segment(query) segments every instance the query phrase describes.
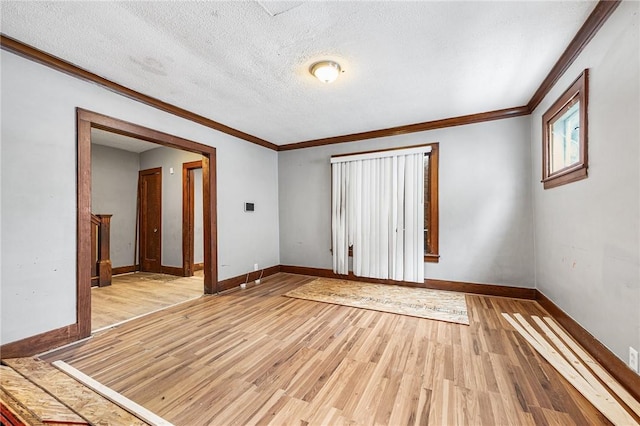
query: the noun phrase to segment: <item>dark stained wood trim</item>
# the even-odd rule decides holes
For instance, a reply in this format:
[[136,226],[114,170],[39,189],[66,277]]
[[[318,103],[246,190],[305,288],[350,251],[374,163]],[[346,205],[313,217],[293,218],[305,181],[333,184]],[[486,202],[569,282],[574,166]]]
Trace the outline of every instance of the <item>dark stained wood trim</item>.
[[433,289],[451,291],[475,294],[533,300],[535,297],[535,289],[531,288],[525,288],[497,285],[472,283],[431,279],[425,279],[425,283],[420,283],[382,279],[376,279],[356,276],[351,272],[347,276],[334,273],[332,270],[328,269],[294,266],[280,265],[280,272],[289,273],[327,278],[344,279],[355,281],[394,285],[400,285],[412,287]]
[[78,335],[78,339],[88,337],[91,332],[91,249],[91,121],[77,111],[77,179],[76,183],[77,189],[77,257],[76,288],[77,292],[76,299],[76,323]]
[[536,300],[575,340],[602,366],[636,399],[640,401],[640,376],[631,370],[627,365],[559,307],[541,291],[536,290]]
[[91,127],[134,138],[181,150],[197,153],[201,153],[205,152],[208,154],[215,151],[214,147],[189,140],[176,136],[105,115],[80,108],[77,108],[78,112],[82,114],[83,120],[91,122]]
[[79,329],[76,323],[52,330],[46,332],[13,342],[5,344],[0,347],[0,357],[4,359],[32,356],[46,351],[53,348],[57,347],[79,340]]
[[223,280],[218,283],[218,290],[221,292],[233,289],[239,286],[244,283],[248,283],[250,284],[257,279],[264,278],[277,273],[281,271],[281,266],[279,265],[278,265],[263,269],[264,273],[260,270],[256,271],[252,271],[247,274],[240,275],[238,276]]
[[0,45],[3,49],[82,80],[97,84],[111,91],[158,109],[189,120],[218,131],[273,150],[277,150],[277,145],[210,119],[168,103],[141,93],[116,83],[70,63],[5,35],[0,34]]
[[203,202],[204,258],[204,294],[213,294],[218,292],[218,260],[217,237],[217,195],[216,152],[215,149],[207,155],[203,154],[202,165]]
[[597,4],[592,12],[548,74],[532,97],[527,105],[530,112],[535,109],[549,92],[555,84],[571,65],[586,46],[610,16],[620,4],[620,0],[600,0]]
[[204,293],[209,294],[213,293],[217,283],[218,266],[217,261],[217,237],[216,148],[171,135],[111,117],[79,108],[77,108],[78,176],[78,250],[77,271],[78,311],[77,315],[78,339],[89,336],[91,331],[91,314],[90,263],[91,259],[90,244],[91,166],[91,128],[94,127],[148,141],[173,148],[194,152],[203,156],[203,208],[205,246],[204,251]]
[[581,180],[586,179],[588,176],[587,168],[582,166],[573,170],[557,175],[550,179],[546,179],[541,181],[545,190]]
[[432,279],[425,279],[425,288],[482,295],[486,296],[503,297],[530,300],[535,299],[535,289],[533,288],[507,286],[503,285],[473,283]]
[[112,215],[110,214],[99,214],[94,216],[99,217],[100,223],[98,230],[98,263],[97,267],[98,273],[98,285],[102,287],[111,285],[112,279],[112,265],[110,257],[110,223]]
[[[138,266],[130,265],[129,266],[125,266],[113,268],[113,275],[123,274],[128,273],[132,273],[139,270]],[[183,274],[183,269],[179,267],[174,267],[162,265],[162,273],[166,273],[171,275],[184,276],[188,276]],[[204,263],[194,263],[194,271],[203,270],[204,268]]]
[[429,182],[431,194],[430,197],[429,214],[430,222],[428,227],[430,234],[430,247],[426,247],[428,254],[424,257],[424,261],[432,263],[439,263],[439,175],[439,143],[431,144],[432,148],[430,155],[429,174]]
[[395,127],[364,132],[345,135],[312,140],[282,145],[278,146],[278,151],[283,151],[314,147],[339,143],[352,142],[384,137],[393,136],[444,128],[496,120],[521,116],[530,114],[530,109],[526,106],[510,108],[474,114],[406,125]]
[[194,182],[193,178],[194,174],[194,170],[202,168],[202,160],[184,163],[183,162],[182,183],[182,238],[183,276],[192,276],[195,270],[193,262],[194,236]]
[[[544,189],[548,189],[583,179],[588,177],[588,131],[589,85],[589,70],[585,69],[580,75],[543,115],[542,120],[542,181]],[[552,173],[550,169],[551,165],[551,124],[565,112],[575,99],[579,102],[579,114],[580,118],[579,127],[579,162],[567,168]]]
[[183,273],[183,268],[181,267],[177,267],[161,265],[161,272],[164,274],[172,275],[177,276],[185,276]]
[[338,158],[359,155],[370,154],[375,153],[396,151],[405,150],[416,148],[431,147],[438,142],[432,142],[430,143],[418,144],[414,145],[394,147],[376,150],[365,151],[353,152],[349,153],[332,155],[331,158]]
[[130,265],[126,266],[116,267],[112,269],[112,274],[115,275],[123,274],[127,273],[131,273],[135,272],[139,270],[139,267],[136,265]]

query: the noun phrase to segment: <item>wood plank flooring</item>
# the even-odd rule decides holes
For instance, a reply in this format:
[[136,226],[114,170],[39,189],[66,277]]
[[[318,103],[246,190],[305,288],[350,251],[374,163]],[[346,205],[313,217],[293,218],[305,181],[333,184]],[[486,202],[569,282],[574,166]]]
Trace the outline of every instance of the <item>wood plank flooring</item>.
[[202,296],[204,291],[202,271],[198,271],[194,277],[178,277],[164,274],[141,272],[113,276],[111,286],[103,287],[93,287],[91,293],[92,315],[92,330],[96,330],[169,306]]
[[316,424],[553,425],[610,424],[600,413],[527,344],[525,340],[503,319],[500,312],[547,315],[534,301],[467,295],[470,322],[468,326],[283,297],[283,293],[314,279],[306,276],[279,273],[248,289],[219,296],[206,296],[133,321],[102,333],[85,342],[48,354],[44,360],[62,360],[177,425],[284,424]]

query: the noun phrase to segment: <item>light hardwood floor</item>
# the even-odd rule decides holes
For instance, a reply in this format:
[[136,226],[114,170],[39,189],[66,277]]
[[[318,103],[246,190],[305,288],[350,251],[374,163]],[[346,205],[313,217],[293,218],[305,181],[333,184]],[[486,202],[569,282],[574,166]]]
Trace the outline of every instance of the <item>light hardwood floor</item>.
[[202,296],[204,292],[202,271],[198,271],[194,277],[178,277],[164,274],[141,272],[113,276],[112,285],[105,287],[93,287],[91,293],[92,321],[92,330],[97,330],[166,307]]
[[283,293],[314,278],[282,273],[264,279],[261,285],[220,296],[206,296],[130,322],[100,334],[87,341],[46,355],[48,361],[61,359],[177,425],[280,424],[337,424],[530,425],[581,425],[610,423],[548,364],[502,319],[501,312],[543,315],[547,313],[534,301],[466,295],[471,325],[467,326],[284,297]]

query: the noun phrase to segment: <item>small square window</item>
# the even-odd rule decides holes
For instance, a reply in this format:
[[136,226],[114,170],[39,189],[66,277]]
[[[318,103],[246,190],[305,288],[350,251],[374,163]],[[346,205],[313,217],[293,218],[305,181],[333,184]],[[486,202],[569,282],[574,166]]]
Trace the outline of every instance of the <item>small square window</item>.
[[543,172],[542,181],[545,189],[587,178],[587,113],[588,69],[584,71],[572,85],[552,106],[543,116]]

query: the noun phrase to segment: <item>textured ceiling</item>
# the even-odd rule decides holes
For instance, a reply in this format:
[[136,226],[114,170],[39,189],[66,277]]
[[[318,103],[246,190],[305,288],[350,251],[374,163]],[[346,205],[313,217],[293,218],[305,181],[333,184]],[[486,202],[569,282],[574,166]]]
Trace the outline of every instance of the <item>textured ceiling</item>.
[[[496,2],[348,2],[344,1],[286,2],[19,2],[1,1],[2,33],[127,87],[279,145],[525,105],[593,9],[596,1]],[[328,85],[315,80],[308,71],[310,65],[321,58],[339,61],[344,71],[337,81]]]
[[140,153],[160,147],[159,145],[135,138],[130,137],[99,129],[93,128],[91,130],[91,143],[136,153]]

